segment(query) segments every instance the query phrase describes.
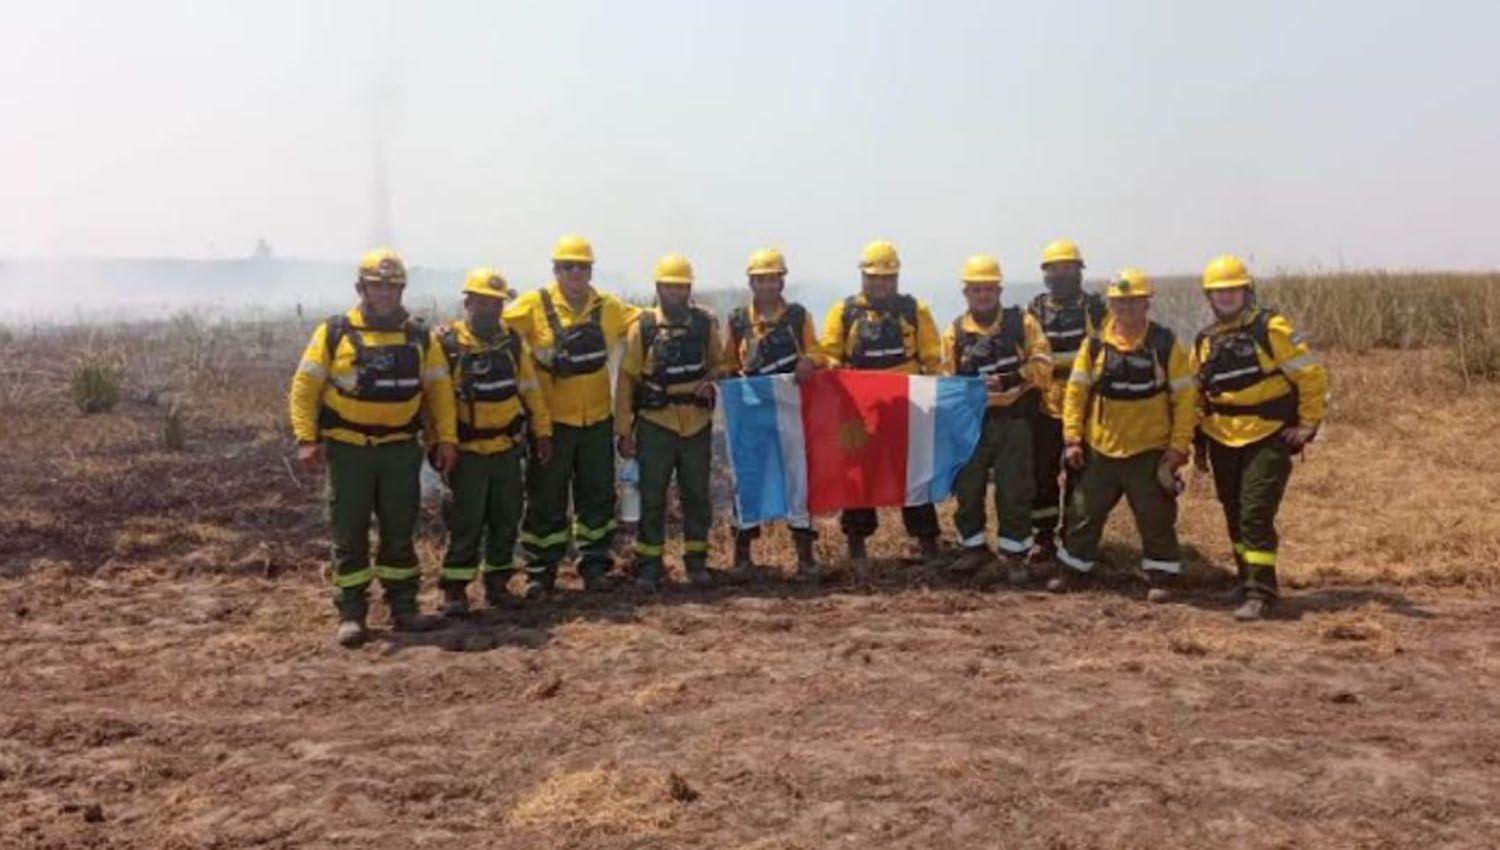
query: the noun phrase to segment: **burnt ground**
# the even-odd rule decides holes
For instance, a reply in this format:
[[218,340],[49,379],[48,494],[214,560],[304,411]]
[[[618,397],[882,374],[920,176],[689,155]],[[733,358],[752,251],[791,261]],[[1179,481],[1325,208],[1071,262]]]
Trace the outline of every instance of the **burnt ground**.
[[1206,591],[1166,607],[1147,605],[1129,584],[1067,596],[927,585],[918,569],[889,563],[881,581],[601,598],[569,593],[548,604],[500,612],[435,635],[400,637],[386,632],[353,653],[331,647],[327,598],[319,582],[233,577],[162,578],[141,571],[85,578],[49,570],[0,587],[0,845],[11,847],[662,847],[1205,847],[1488,847],[1500,842],[1500,603],[1456,592],[1326,588],[1297,594],[1275,621],[1241,628]]

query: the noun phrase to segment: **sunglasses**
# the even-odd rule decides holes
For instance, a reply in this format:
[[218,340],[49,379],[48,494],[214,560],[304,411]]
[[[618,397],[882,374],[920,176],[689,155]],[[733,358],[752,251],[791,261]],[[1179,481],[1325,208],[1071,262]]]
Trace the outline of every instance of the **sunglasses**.
[[574,262],[564,261],[556,263],[557,270],[561,272],[573,272],[589,270],[592,264],[581,262]]

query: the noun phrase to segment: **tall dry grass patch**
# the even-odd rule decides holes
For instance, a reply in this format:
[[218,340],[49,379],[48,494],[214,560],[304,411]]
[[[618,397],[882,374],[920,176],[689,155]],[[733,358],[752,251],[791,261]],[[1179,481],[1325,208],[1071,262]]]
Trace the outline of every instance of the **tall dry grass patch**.
[[[1288,315],[1319,349],[1362,353],[1377,349],[1440,349],[1450,352],[1446,365],[1467,381],[1500,380],[1500,273],[1457,273],[1364,271],[1321,274],[1283,274],[1257,282],[1258,302]],[[1211,318],[1195,279],[1178,278],[1164,281],[1154,311],[1179,332],[1197,331]]]

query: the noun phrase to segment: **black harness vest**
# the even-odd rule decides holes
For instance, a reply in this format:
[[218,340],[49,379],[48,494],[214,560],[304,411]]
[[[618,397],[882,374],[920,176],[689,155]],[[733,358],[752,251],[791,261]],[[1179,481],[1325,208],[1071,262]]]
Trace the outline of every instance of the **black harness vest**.
[[592,373],[604,368],[608,360],[608,352],[600,318],[602,303],[597,304],[579,321],[564,329],[549,292],[542,290],[540,296],[545,315],[554,338],[551,359],[547,362],[537,361],[539,367],[559,378]]
[[671,392],[670,386],[699,381],[708,375],[708,349],[712,318],[702,308],[690,307],[685,322],[659,324],[655,311],[644,312],[637,318],[643,353],[651,368],[642,377],[640,390],[634,398],[635,408],[647,410],[661,409],[671,404],[688,404],[703,407],[712,407],[713,401],[700,398],[693,393]]
[[477,404],[482,403],[502,403],[519,395],[519,364],[522,350],[520,337],[514,330],[505,329],[503,339],[496,344],[465,350],[458,341],[456,331],[449,329],[439,337],[451,371],[455,373],[455,388],[459,402],[468,406],[469,420],[458,419],[458,437],[465,442],[502,436],[515,436],[525,429],[524,411],[502,427],[477,427]]
[[893,308],[876,312],[875,308],[858,303],[857,295],[845,299],[843,314],[843,339],[847,339],[851,328],[856,336],[849,356],[849,363],[856,368],[878,370],[896,367],[912,359],[906,350],[902,320],[911,326],[915,333],[918,326],[916,301],[911,295],[899,294],[892,299]]
[[[387,404],[407,403],[418,397],[422,389],[422,365],[429,336],[426,327],[419,322],[410,320],[402,324],[403,341],[392,345],[369,346],[364,343],[362,328],[355,327],[345,315],[329,316],[326,324],[325,343],[328,359],[332,363],[342,339],[349,339],[355,351],[353,384],[350,388],[333,381],[329,383],[340,396],[358,401]],[[395,434],[414,434],[420,429],[421,409],[408,421],[399,425],[379,425],[355,422],[347,419],[325,404],[319,410],[319,426],[324,429],[335,428],[350,430],[373,438]]]
[[1208,412],[1226,415],[1251,415],[1292,425],[1298,422],[1298,392],[1295,383],[1288,381],[1292,392],[1258,404],[1238,405],[1215,402],[1214,396],[1248,389],[1283,373],[1277,368],[1265,369],[1262,364],[1261,353],[1269,362],[1274,362],[1269,335],[1269,321],[1277,315],[1269,309],[1256,309],[1249,322],[1235,328],[1216,333],[1211,329],[1200,332],[1194,346],[1201,354],[1206,340],[1209,349],[1199,368],[1198,378]]
[[[1083,294],[1078,304],[1059,308],[1052,305],[1049,296],[1044,293],[1033,299],[1029,310],[1038,320],[1054,355],[1065,355],[1078,351],[1091,331],[1097,331],[1102,325],[1106,309],[1104,301],[1096,294]],[[1065,362],[1054,367],[1054,376],[1066,379],[1070,366]]]
[[729,321],[730,330],[736,340],[746,341],[747,351],[742,372],[747,375],[762,375],[792,372],[798,360],[803,355],[801,334],[806,322],[806,311],[800,304],[792,303],[787,305],[782,315],[759,340],[750,339],[750,321],[748,308],[742,306],[732,311]]

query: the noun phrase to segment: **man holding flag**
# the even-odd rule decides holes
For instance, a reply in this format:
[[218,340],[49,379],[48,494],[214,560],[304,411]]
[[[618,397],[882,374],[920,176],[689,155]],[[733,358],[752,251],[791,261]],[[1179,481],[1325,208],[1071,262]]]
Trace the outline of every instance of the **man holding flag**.
[[[833,367],[911,375],[937,375],[941,359],[941,341],[928,306],[914,297],[898,292],[900,261],[896,248],[890,241],[878,240],[865,245],[861,258],[862,292],[836,303],[826,316],[821,343],[822,354]],[[924,559],[937,556],[940,531],[935,509],[931,501],[916,501],[903,505],[903,523],[908,534],[917,539]],[[851,507],[843,510],[840,523],[847,540],[849,558],[858,562],[867,558],[866,539],[878,529],[878,518],[874,507]],[[862,428],[852,427],[840,438],[856,449],[869,439]]]
[[986,495],[993,477],[998,528],[998,545],[1011,585],[1022,585],[1030,579],[1024,560],[1032,544],[1031,514],[1034,491],[1031,424],[1041,396],[1051,383],[1052,363],[1049,344],[1037,319],[1019,307],[1000,308],[1002,271],[996,258],[982,254],[969,257],[962,271],[963,290],[969,309],[946,330],[943,340],[945,374],[981,377],[989,394],[979,444],[954,484],[959,506],[954,517],[964,554],[949,568],[962,576],[988,566],[992,557],[986,541]]
[[[753,298],[749,305],[738,307],[730,314],[723,358],[723,371],[728,377],[794,374],[798,383],[805,381],[817,368],[818,346],[813,321],[802,304],[787,302],[783,296],[787,267],[782,253],[774,248],[761,248],[751,255],[746,269]],[[797,559],[797,578],[816,582],[822,576],[812,552],[816,536],[809,515],[789,518]],[[752,542],[760,537],[760,524],[741,520],[736,532],[732,579],[742,582],[758,577],[762,571],[752,558]]]

